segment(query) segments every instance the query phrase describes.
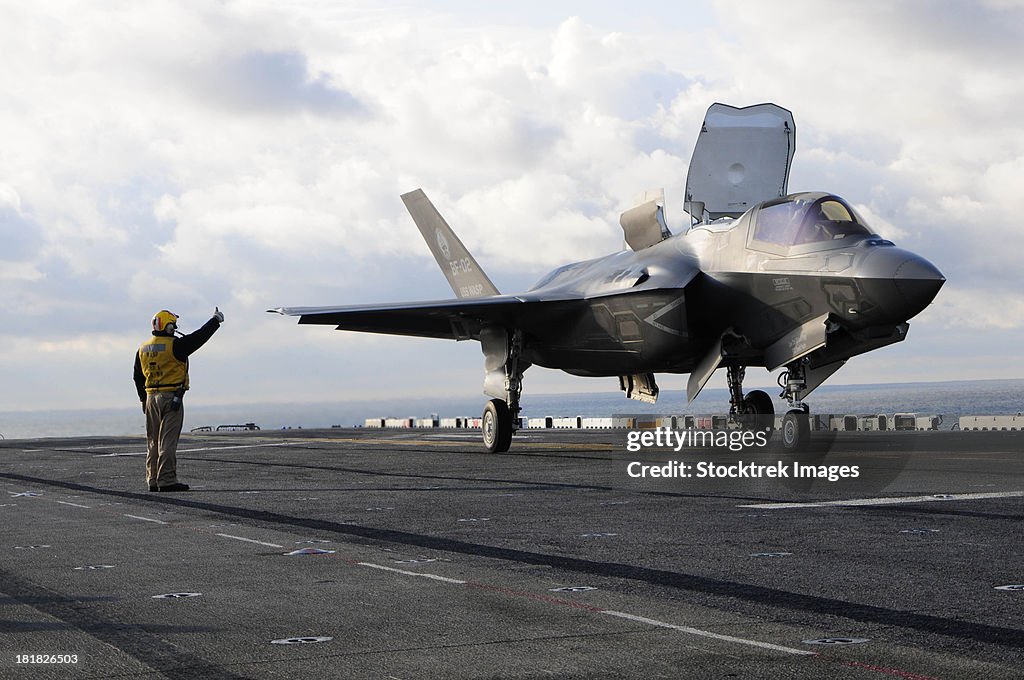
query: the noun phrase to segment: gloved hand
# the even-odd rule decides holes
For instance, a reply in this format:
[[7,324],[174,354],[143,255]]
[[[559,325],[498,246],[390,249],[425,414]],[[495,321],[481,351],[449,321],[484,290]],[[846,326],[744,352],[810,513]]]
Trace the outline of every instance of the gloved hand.
[[213,318],[217,318],[218,322],[223,323],[224,321],[224,314],[218,309],[220,308],[215,307],[215,313],[213,314]]

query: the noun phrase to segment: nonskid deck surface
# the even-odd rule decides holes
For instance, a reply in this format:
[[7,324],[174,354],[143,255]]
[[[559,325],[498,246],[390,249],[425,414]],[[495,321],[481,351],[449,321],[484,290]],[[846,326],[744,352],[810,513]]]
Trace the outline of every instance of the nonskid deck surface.
[[636,480],[625,473],[629,463],[793,464],[780,451],[625,451],[625,433],[526,431],[516,436],[510,454],[488,455],[470,432],[334,429],[183,436],[178,473],[193,489],[181,494],[149,493],[143,479],[144,440],[132,436],[0,441],[0,677],[242,677],[724,677],[919,678],[1018,677],[1024,646],[1024,590],[999,588],[1024,583],[1021,533],[1024,492],[1024,433],[841,433],[809,465],[859,465],[856,480],[696,479]]

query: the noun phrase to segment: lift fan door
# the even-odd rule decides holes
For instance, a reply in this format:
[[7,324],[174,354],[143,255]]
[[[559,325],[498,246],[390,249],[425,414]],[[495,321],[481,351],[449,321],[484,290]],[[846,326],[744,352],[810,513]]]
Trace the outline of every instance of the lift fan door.
[[664,189],[658,189],[644,192],[637,197],[634,207],[621,214],[620,221],[626,243],[633,251],[639,251],[662,241],[672,235],[666,223],[663,210],[664,204]]
[[789,173],[796,146],[795,123],[791,112],[774,104],[763,104],[741,108],[715,103],[708,110],[691,159],[687,177],[685,210],[698,222],[711,221],[723,217],[738,217],[757,203],[787,195]]

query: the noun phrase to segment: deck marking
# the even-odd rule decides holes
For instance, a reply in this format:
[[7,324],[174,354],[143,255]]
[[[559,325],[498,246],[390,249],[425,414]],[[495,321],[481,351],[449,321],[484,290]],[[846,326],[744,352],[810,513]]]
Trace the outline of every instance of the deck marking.
[[803,656],[816,656],[816,652],[792,648],[774,644],[716,633],[686,626],[682,626],[612,610],[603,610],[602,613],[637,622],[678,631],[689,634],[728,642],[741,644]]
[[164,521],[145,517],[128,514],[124,514],[125,517],[127,517],[139,520],[166,525],[170,523]]
[[71,502],[63,501],[57,501],[57,503],[75,507],[82,508],[91,509],[91,506],[84,505]]
[[221,533],[217,533],[214,535],[221,537],[232,539],[275,548],[283,548],[284,546],[243,537]]
[[448,583],[463,585],[467,583],[466,581],[450,578],[428,573],[415,572],[366,562],[357,562],[358,565],[401,574],[405,575],[425,578]]
[[[380,444],[412,446],[432,446],[461,445],[465,442],[457,440],[448,440],[439,438],[431,439],[367,438],[337,438],[313,438],[301,440],[302,444],[317,441],[335,443]],[[610,451],[621,450],[621,446],[597,443],[557,442],[524,442],[519,446],[528,449],[558,450],[562,449],[569,450]]]
[[[286,442],[282,443],[253,444],[209,447],[190,448],[188,449],[177,449],[177,453],[197,452],[240,449],[261,448],[291,446],[296,446],[301,445],[301,442]],[[148,451],[138,452],[112,453],[95,455],[94,457],[114,457],[137,456],[143,456],[147,455]]]
[[786,509],[828,507],[850,507],[892,505],[910,503],[1008,498],[1024,497],[1024,491],[1009,491],[1005,492],[992,492],[953,494],[935,494],[914,496],[869,498],[853,499],[831,501],[809,502],[745,504],[736,507],[760,509]]
[[[802,656],[817,656],[817,652],[802,650],[764,642],[715,633],[695,628],[673,624],[613,610],[608,610],[528,593],[511,593],[519,595],[528,595],[534,599],[580,607],[596,613],[600,613],[654,626],[676,630],[687,634],[710,638],[726,642],[742,644]],[[421,577],[444,582],[506,592],[512,592],[501,588],[489,587],[484,584],[478,584],[427,573],[414,572],[366,562],[356,562],[357,565],[410,576]]]

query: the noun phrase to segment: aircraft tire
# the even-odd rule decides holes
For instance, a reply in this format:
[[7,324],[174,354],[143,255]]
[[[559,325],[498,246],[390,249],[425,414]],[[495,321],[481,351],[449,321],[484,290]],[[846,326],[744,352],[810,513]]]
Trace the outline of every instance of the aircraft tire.
[[481,422],[481,427],[484,445],[490,453],[501,453],[509,450],[512,437],[512,423],[511,414],[506,403],[499,399],[491,399],[486,403]]
[[743,402],[744,413],[746,417],[747,428],[757,431],[767,431],[769,438],[774,430],[774,407],[771,397],[765,392],[761,390],[754,390],[745,395]]
[[805,450],[809,444],[810,434],[809,415],[801,410],[796,409],[788,411],[783,420],[781,430],[781,437],[784,450],[790,453],[795,453]]

